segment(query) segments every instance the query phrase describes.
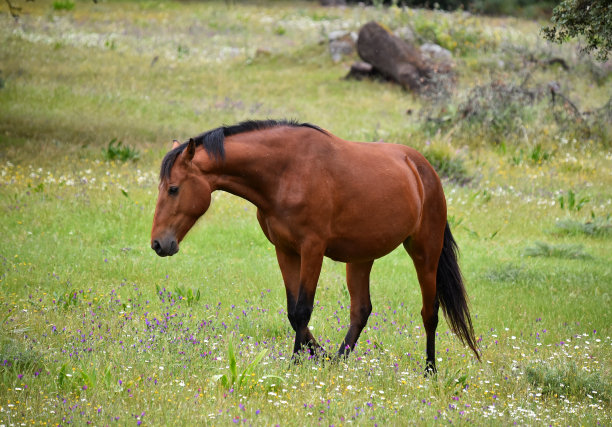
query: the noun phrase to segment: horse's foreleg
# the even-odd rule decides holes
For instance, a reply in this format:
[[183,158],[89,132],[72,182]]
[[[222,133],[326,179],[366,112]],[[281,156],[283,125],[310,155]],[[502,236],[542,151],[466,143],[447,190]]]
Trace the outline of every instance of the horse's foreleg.
[[312,356],[322,349],[308,328],[308,324],[312,313],[316,288],[322,263],[322,254],[318,261],[311,256],[301,257],[293,253],[288,253],[277,248],[277,257],[286,288],[288,318],[292,327],[296,333],[293,353],[297,354],[304,346]]
[[367,322],[372,310],[369,288],[369,279],[373,261],[359,263],[346,263],[346,272],[347,284],[350,296],[350,327],[338,351],[338,356],[345,357],[353,350],[358,339]]

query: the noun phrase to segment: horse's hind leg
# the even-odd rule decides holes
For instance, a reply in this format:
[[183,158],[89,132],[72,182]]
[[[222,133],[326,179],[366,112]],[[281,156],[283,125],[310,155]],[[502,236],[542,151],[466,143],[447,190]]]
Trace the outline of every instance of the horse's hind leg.
[[347,284],[350,296],[350,327],[338,351],[338,356],[347,356],[353,350],[358,339],[367,322],[372,310],[369,288],[369,279],[373,261],[369,261],[361,263],[346,263],[346,272]]
[[438,323],[438,318],[439,302],[437,296],[436,282],[438,262],[442,246],[441,238],[439,245],[435,244],[430,239],[425,245],[410,238],[403,244],[412,259],[417,273],[422,295],[422,305],[421,314],[425,329],[426,335],[426,374],[431,374],[436,372],[435,359],[435,334]]

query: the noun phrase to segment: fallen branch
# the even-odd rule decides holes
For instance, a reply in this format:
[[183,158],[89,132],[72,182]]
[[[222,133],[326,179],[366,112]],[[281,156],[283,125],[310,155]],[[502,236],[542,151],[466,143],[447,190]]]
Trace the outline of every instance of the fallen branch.
[[12,17],[16,20],[19,18],[19,12],[21,12],[21,7],[14,6],[10,1],[11,0],[5,0],[9,8],[9,11]]

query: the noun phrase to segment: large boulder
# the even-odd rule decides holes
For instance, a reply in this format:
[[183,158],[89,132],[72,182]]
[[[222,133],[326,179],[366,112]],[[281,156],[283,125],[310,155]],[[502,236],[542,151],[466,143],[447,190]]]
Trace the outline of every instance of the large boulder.
[[[429,97],[447,97],[454,84],[454,77],[452,73],[452,60],[450,52],[436,45],[424,45],[424,48],[418,48],[414,44],[395,35],[375,22],[369,22],[361,28],[358,36],[357,51],[361,59],[372,66],[370,77],[381,77],[396,82],[405,88]],[[346,78],[362,78],[366,76],[367,71],[363,64],[355,64]]]
[[358,54],[363,60],[371,65],[384,76],[411,90],[420,92],[430,79],[433,70],[422,55],[419,49],[396,36],[372,20],[362,27],[358,35],[357,48]]

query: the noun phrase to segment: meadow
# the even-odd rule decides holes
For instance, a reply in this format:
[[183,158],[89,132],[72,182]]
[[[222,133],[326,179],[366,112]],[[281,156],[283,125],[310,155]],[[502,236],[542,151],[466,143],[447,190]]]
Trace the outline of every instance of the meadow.
[[[0,10],[0,425],[436,425],[610,425],[612,421],[612,79],[609,68],[578,52],[576,43],[553,47],[538,37],[542,22],[445,12],[375,7],[323,8],[316,2],[12,1],[22,8],[18,20]],[[420,292],[410,257],[400,248],[374,264],[371,287],[374,310],[351,358],[334,364],[312,361],[290,362],[294,336],[286,315],[285,291],[272,247],[260,231],[252,204],[227,194],[215,192],[212,207],[187,236],[177,256],[161,259],[150,248],[150,230],[156,198],[160,162],[174,139],[184,140],[211,128],[252,118],[294,118],[323,127],[347,140],[402,142],[423,151],[444,177],[450,224],[458,244],[482,361],[478,362],[441,321],[436,342],[438,375],[424,378],[425,336],[420,314]],[[450,96],[418,97],[388,82],[343,80],[356,55],[334,62],[329,55],[327,36],[335,30],[355,31],[373,18],[395,31],[409,27],[422,39],[436,42],[453,53],[456,80]],[[310,326],[315,337],[333,353],[349,327],[349,308],[343,265],[325,260]],[[549,82],[558,82],[562,96],[552,101]],[[562,57],[569,69],[548,61]]]

